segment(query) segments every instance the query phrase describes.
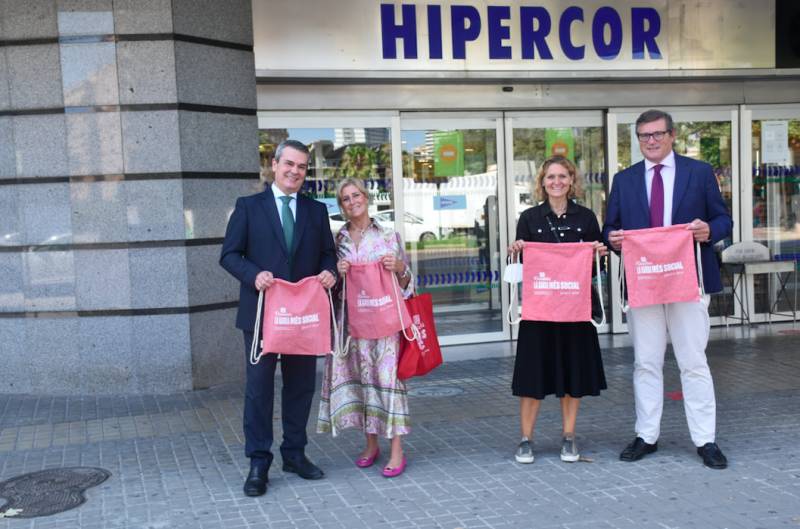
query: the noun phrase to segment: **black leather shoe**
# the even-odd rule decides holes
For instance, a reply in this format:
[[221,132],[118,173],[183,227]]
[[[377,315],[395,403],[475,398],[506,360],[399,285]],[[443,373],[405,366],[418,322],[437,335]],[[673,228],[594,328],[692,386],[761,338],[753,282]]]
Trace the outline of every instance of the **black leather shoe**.
[[244,484],[243,491],[246,496],[255,497],[260,496],[265,494],[267,490],[269,465],[265,461],[251,460],[250,469],[248,476]]
[[702,457],[704,466],[714,469],[725,469],[727,466],[727,459],[721,451],[716,443],[708,442],[704,446],[696,448],[698,455]]
[[325,477],[323,471],[312,463],[306,456],[302,456],[301,458],[292,460],[288,459],[284,459],[283,466],[283,471],[288,472],[295,473],[304,479],[315,480]]
[[635,437],[637,438],[623,450],[620,455],[620,460],[630,462],[636,461],[641,459],[646,455],[657,451],[657,442],[653,444],[649,444],[639,437]]

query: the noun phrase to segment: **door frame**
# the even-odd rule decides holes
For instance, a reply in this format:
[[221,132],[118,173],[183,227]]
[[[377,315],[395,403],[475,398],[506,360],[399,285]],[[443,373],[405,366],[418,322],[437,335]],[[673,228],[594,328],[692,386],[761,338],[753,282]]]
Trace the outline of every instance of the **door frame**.
[[[742,241],[753,241],[753,189],[752,124],[753,120],[770,120],[800,119],[800,103],[785,103],[781,104],[764,104],[740,105],[741,155],[741,170],[742,178],[740,192],[742,205],[739,225]],[[792,317],[787,315],[769,315],[762,312],[755,312],[755,292],[753,276],[749,275],[744,278],[747,282],[747,297],[746,304],[751,323],[756,323],[792,321]],[[797,281],[796,277],[792,278]]]
[[[731,213],[734,223],[732,238],[734,243],[741,241],[740,221],[742,199],[741,195],[740,126],[740,116],[739,107],[735,105],[711,105],[703,106],[658,107],[673,117],[674,122],[693,121],[731,121],[731,168],[732,208]],[[634,123],[637,117],[650,107],[619,107],[609,109],[606,118],[608,167],[609,167],[609,194],[617,169],[619,157],[617,149],[618,145],[618,124]],[[627,323],[622,321],[620,281],[611,281],[611,300],[613,319],[612,326],[614,334],[628,332]],[[618,255],[612,253],[610,268],[610,277],[619,277],[620,261]],[[711,317],[711,325],[720,325],[726,323],[722,317]],[[738,308],[734,303],[735,311],[734,316],[738,316]]]
[[[507,189],[506,204],[513,204],[515,199],[513,182],[514,150],[514,128],[558,128],[581,127],[604,127],[604,109],[594,110],[570,110],[562,111],[552,110],[530,111],[513,111],[504,113],[505,149],[506,162],[505,166],[512,169],[506,175]],[[509,239],[505,244],[510,245],[515,234],[516,220],[514,211],[509,207],[506,212],[506,222],[508,227]],[[598,329],[598,333],[611,333],[611,326],[608,307],[606,307],[607,320],[605,324]],[[516,339],[518,334],[518,325],[511,328],[511,339]],[[607,145],[603,145],[605,152],[607,162]],[[609,272],[606,277],[612,277]]]
[[[399,112],[396,140],[393,133],[393,150],[397,158],[395,165],[402,168],[402,130],[433,130],[494,129],[496,148],[498,213],[507,209],[506,192],[506,160],[504,154],[503,115],[502,111],[438,112],[410,112]],[[506,341],[510,336],[510,326],[505,316],[509,301],[509,293],[502,280],[499,282],[502,329],[498,331],[483,333],[472,333],[438,337],[442,346],[485,342]],[[505,254],[508,237],[508,226],[501,213],[497,216],[500,242],[499,254],[500,278],[504,274],[506,265]],[[403,171],[393,171],[393,189],[395,200],[395,209],[399,212],[396,216],[396,223],[401,214],[405,214],[403,199],[397,200],[398,195],[403,195]],[[495,257],[490,255],[490,260]]]

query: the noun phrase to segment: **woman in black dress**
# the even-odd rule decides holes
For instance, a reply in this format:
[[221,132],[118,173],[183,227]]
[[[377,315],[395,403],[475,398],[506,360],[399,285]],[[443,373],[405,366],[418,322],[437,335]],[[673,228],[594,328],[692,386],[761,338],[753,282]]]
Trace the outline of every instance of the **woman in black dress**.
[[[554,394],[560,399],[563,429],[561,461],[576,462],[580,458],[575,441],[575,425],[581,397],[588,395],[598,395],[606,386],[597,332],[590,322],[564,322],[524,321],[520,324],[512,387],[513,395],[520,397],[521,440],[514,458],[521,463],[532,463],[534,459],[531,441],[541,402],[547,395]],[[572,201],[581,192],[580,177],[574,164],[564,157],[556,156],[545,161],[535,180],[534,195],[542,203],[523,212],[518,222],[515,241],[508,249],[510,255],[521,253],[525,242],[595,242],[595,248],[602,256],[608,253],[601,240],[601,232],[595,214],[589,209]]]

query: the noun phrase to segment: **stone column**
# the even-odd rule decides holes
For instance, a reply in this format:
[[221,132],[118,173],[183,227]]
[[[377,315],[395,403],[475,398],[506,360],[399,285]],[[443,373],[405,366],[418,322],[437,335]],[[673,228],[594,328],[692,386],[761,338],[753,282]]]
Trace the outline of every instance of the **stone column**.
[[257,192],[259,169],[251,6],[249,0],[0,0],[0,360],[3,366],[0,391],[18,393],[165,393],[202,387],[242,378],[244,357],[241,333],[233,328],[238,286],[217,264],[222,235],[236,196]]

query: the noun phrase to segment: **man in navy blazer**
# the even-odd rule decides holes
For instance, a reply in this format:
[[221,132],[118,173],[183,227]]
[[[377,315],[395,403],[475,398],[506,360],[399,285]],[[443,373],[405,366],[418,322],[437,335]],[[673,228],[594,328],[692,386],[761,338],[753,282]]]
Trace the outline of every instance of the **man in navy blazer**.
[[[239,198],[228,224],[222,248],[220,264],[241,282],[236,326],[244,332],[246,367],[246,384],[243,422],[245,437],[245,454],[250,460],[250,471],[244,485],[244,493],[249,496],[260,496],[266,492],[269,468],[272,462],[274,378],[278,354],[265,354],[255,366],[249,362],[259,291],[269,289],[276,278],[294,282],[315,275],[326,289],[335,285],[336,252],[325,205],[298,194],[306,175],[310,154],[304,143],[287,139],[277,147],[272,165],[275,176],[274,182],[259,194]],[[304,479],[320,479],[325,474],[306,457],[304,450],[307,443],[306,426],[315,389],[316,356],[280,355],[282,379],[282,409],[283,441],[280,448],[284,471],[296,473]]]
[[[608,201],[606,219],[603,231],[607,243],[619,253],[626,230],[685,224],[700,244],[704,289],[707,294],[720,291],[722,287],[719,268],[712,245],[731,235],[732,220],[710,165],[673,153],[674,132],[672,116],[659,110],[647,110],[636,120],[636,130],[640,148],[645,159],[615,175]],[[727,460],[716,443],[716,407],[713,383],[705,353],[710,328],[707,295],[698,302],[675,303],[633,308],[628,312],[628,324],[634,348],[635,359],[633,380],[636,411],[636,439],[619,455],[622,461],[635,461],[657,450],[663,404],[663,364],[668,338],[672,341],[674,353],[679,366],[687,420],[692,439],[706,466],[717,469],[727,468]]]

